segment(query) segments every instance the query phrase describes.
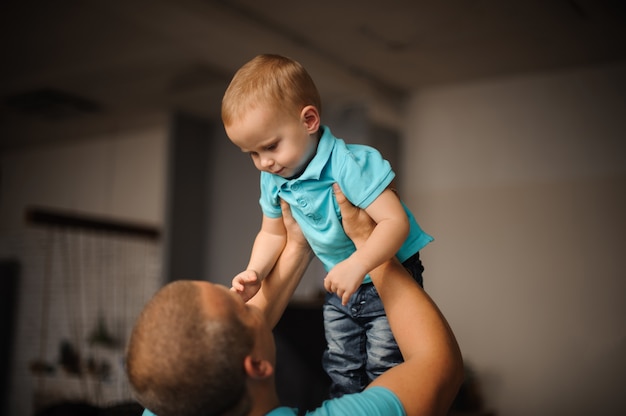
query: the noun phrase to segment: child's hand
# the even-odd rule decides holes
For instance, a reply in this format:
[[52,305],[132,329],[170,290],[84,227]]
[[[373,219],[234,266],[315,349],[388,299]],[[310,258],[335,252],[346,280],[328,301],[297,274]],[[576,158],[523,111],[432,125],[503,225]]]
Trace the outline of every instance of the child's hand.
[[231,290],[235,291],[237,293],[241,296],[243,301],[246,302],[256,294],[259,290],[261,286],[261,279],[259,279],[257,273],[252,270],[247,270],[240,273],[233,278]]
[[325,290],[335,293],[342,300],[342,304],[346,305],[351,297],[359,287],[368,271],[365,271],[362,266],[361,266],[349,258],[334,266],[327,275],[324,281]]

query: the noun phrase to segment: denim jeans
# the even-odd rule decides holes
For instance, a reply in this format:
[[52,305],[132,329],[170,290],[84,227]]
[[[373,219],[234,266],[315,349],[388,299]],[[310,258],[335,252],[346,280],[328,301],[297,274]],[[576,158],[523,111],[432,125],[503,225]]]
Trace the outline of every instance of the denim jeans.
[[[330,390],[330,398],[340,397],[344,394],[360,392],[373,380],[385,371],[404,361],[393,335],[377,290],[372,283],[362,284],[346,306],[342,305],[336,294],[328,293],[323,308],[325,334],[327,345],[323,358],[322,364],[331,381]],[[423,268],[417,252],[403,264],[416,281],[421,285]]]

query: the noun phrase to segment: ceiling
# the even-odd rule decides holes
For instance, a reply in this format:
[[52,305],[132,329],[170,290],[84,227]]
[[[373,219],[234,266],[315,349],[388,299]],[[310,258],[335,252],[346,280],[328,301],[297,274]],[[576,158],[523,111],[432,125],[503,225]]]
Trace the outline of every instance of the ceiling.
[[149,123],[166,112],[181,111],[218,119],[221,96],[234,70],[258,53],[280,53],[302,61],[316,81],[326,106],[364,104],[379,122],[394,124],[401,118],[403,99],[409,92],[429,86],[478,80],[487,78],[597,64],[626,59],[626,2],[619,0],[529,0],[525,1],[471,0],[424,1],[420,0],[321,0],[311,3],[281,0],[65,0],[4,1],[0,7],[1,52],[0,87],[0,148],[16,147]]

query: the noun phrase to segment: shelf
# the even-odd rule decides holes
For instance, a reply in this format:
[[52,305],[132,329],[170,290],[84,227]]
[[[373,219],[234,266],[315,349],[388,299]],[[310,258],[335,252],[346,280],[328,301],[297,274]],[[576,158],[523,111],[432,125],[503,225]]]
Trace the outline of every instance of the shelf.
[[26,210],[26,221],[33,224],[51,226],[89,230],[101,231],[132,235],[152,239],[158,239],[160,236],[160,231],[158,227],[127,221],[125,221],[82,213],[68,211],[57,209],[38,207],[31,207]]

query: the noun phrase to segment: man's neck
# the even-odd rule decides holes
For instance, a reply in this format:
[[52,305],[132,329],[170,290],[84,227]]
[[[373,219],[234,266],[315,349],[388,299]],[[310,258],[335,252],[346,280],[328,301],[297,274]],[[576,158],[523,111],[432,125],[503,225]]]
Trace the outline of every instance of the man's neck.
[[252,408],[248,415],[249,416],[264,416],[274,409],[280,406],[280,402],[276,390],[274,378],[270,380],[256,381],[249,381],[248,385],[249,387],[249,391],[252,401]]

